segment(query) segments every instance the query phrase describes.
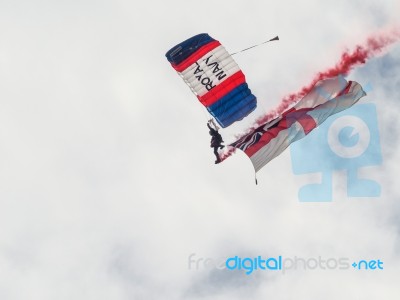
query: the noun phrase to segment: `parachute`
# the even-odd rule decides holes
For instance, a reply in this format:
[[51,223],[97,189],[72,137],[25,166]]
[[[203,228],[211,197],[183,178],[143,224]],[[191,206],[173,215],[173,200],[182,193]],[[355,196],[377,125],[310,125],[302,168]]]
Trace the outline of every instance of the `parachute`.
[[208,111],[215,119],[221,127],[225,128],[229,126],[233,123],[241,120],[257,108],[257,101],[246,83],[245,76],[237,64],[232,57],[219,42],[205,33],[194,36],[182,42],[169,50],[166,54],[167,59]]

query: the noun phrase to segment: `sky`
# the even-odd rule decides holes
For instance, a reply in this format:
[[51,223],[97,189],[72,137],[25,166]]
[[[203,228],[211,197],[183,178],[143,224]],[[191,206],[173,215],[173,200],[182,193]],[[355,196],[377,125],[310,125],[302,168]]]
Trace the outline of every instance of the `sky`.
[[[235,56],[258,100],[258,114],[274,109],[282,98],[308,84],[316,73],[336,63],[344,49],[352,49],[372,34],[399,25],[400,0],[366,1],[288,1],[208,1],[140,1],[14,1],[0,0],[0,300],[86,299],[189,299],[235,300],[240,299],[398,299],[400,292],[400,189],[397,183],[400,123],[398,118],[400,75],[400,44],[390,46],[386,51],[350,73],[347,77],[371,88],[359,104],[370,102],[375,108],[383,163],[360,170],[361,175],[380,183],[382,193],[377,197],[348,197],[346,190],[346,171],[332,171],[332,202],[301,202],[298,195],[301,186],[319,178],[317,174],[295,174],[289,149],[258,172],[258,185],[254,185],[254,169],[245,154],[238,152],[219,165],[215,165],[206,124],[208,117],[196,98],[166,60],[165,53],[176,44],[198,33],[206,32],[221,42],[231,53],[278,35],[281,40]],[[324,260],[383,261],[384,269],[324,269],[256,270],[248,276],[243,270],[219,269],[202,263],[234,257],[320,258]]]

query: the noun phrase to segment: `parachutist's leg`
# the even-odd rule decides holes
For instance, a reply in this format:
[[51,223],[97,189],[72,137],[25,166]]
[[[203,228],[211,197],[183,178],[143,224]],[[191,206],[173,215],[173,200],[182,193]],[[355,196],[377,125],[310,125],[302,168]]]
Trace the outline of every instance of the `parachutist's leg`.
[[214,153],[217,159],[218,161],[219,159],[218,147],[214,147]]
[[214,153],[216,157],[216,161],[215,162],[216,164],[220,162],[221,162],[218,151],[218,146],[217,146],[215,147],[214,148]]

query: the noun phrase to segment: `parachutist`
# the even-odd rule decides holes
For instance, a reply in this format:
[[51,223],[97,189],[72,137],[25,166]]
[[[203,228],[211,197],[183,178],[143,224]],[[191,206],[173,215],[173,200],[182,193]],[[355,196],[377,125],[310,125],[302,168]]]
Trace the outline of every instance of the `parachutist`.
[[[216,157],[215,165],[221,162],[221,160],[219,156],[218,149],[223,149],[224,147],[225,146],[221,144],[224,142],[221,135],[220,135],[218,131],[218,127],[210,120],[209,122],[208,120],[207,126],[209,129],[209,133],[212,137],[211,140],[210,147],[214,148],[214,153]],[[213,124],[215,128],[213,128],[209,125],[212,123]]]

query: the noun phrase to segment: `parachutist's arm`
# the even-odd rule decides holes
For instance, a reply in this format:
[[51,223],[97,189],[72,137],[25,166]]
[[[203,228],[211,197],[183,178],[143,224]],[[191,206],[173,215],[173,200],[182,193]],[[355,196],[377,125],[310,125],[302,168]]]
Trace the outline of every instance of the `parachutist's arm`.
[[207,126],[210,130],[213,129],[210,125],[211,124],[207,123]]
[[213,119],[210,120],[210,121],[213,125],[216,131],[220,130],[219,129],[219,128],[215,123]]

